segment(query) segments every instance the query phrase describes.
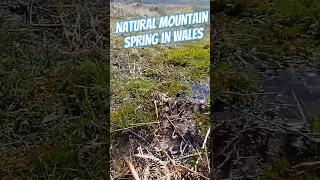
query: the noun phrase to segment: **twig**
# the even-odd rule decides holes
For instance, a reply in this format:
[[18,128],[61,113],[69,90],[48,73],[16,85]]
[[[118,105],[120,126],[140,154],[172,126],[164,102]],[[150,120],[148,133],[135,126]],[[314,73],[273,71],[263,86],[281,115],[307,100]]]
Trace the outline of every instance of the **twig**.
[[169,178],[176,173],[175,171],[171,173],[166,175],[159,178],[158,180],[164,179],[168,179]]
[[128,168],[129,168],[132,175],[135,180],[140,180],[140,179],[137,172],[136,171],[134,167],[130,161],[125,162],[127,163]]
[[210,127],[209,127],[207,132],[203,143],[202,148],[203,150],[205,148],[208,137],[210,133]]
[[304,121],[305,125],[308,126],[308,123],[304,114],[300,103],[297,98],[295,93],[293,89],[292,92],[292,93],[296,102],[299,109],[299,111],[303,121]]
[[154,102],[156,114],[157,120],[158,118],[158,112],[156,100]]
[[314,161],[316,162],[311,162],[301,163],[294,166],[293,167],[293,168],[301,170],[312,169],[320,167],[320,161]]
[[217,168],[218,169],[219,169],[224,166],[227,161],[229,161],[234,151],[234,147],[232,150],[226,158]]
[[6,29],[4,30],[11,31],[39,31],[39,29],[35,29],[25,28],[22,28],[18,29]]
[[79,6],[77,5],[66,5],[59,4],[55,5],[48,5],[48,7],[75,7],[75,8]]
[[201,155],[201,153],[197,152],[198,153],[191,154],[174,159],[176,160],[180,160],[191,157]]
[[244,65],[249,66],[251,68],[253,68],[252,65],[251,65],[246,61],[238,54],[234,54],[236,57],[244,63]]
[[306,114],[308,117],[309,122],[312,122],[312,117],[309,112],[303,100],[300,98],[300,101],[303,107],[305,112],[306,112]]
[[211,168],[210,167],[210,162],[208,154],[207,148],[205,145],[205,155],[207,163],[208,171],[210,175]]
[[[154,124],[159,124],[159,121],[155,121],[153,122],[145,123],[129,124],[131,127],[127,127],[113,130],[110,130],[111,134],[112,133],[120,131],[132,129],[137,127],[149,125]],[[179,119],[171,120],[172,121],[181,120],[180,117]],[[108,129],[104,127],[102,127],[105,129]]]
[[22,51],[18,45],[18,43],[15,44],[15,45],[17,49],[22,55],[26,60],[30,60],[29,59],[26,54]]
[[33,10],[32,11],[33,7],[33,1],[35,0],[31,0],[29,8],[29,23],[32,24],[33,24],[32,20],[32,16]]
[[133,155],[140,158],[149,159],[160,164],[160,165],[165,166],[166,164],[167,163],[158,158],[154,156],[146,155],[139,154],[135,154]]
[[283,94],[284,92],[285,91],[279,92],[274,92],[260,93],[247,93],[249,94],[245,93],[239,93],[226,91],[222,91],[222,93],[231,94],[243,96],[247,96],[260,95],[272,95]]
[[180,136],[185,142],[187,145],[189,143],[183,136],[180,132],[172,122],[168,116],[167,114],[165,115],[167,119],[170,123],[175,129],[176,131],[177,129],[177,131]]
[[50,178],[49,178],[47,170],[44,163],[41,158],[38,157],[38,162],[44,175],[44,179],[46,180],[50,180]]

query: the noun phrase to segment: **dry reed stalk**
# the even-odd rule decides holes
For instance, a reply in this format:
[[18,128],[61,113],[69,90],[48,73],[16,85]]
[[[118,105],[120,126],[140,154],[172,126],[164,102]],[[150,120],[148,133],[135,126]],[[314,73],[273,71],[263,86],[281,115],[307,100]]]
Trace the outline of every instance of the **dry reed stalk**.
[[135,180],[141,180],[139,177],[137,172],[131,162],[128,161],[126,162],[129,169],[132,175]]

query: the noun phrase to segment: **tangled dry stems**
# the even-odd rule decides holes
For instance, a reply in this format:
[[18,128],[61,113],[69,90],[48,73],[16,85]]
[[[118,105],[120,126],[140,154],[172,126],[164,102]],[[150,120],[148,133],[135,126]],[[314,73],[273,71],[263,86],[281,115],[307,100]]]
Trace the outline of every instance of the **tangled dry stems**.
[[[136,153],[132,155],[124,157],[124,159],[132,163],[142,180],[151,179],[184,179],[182,178],[191,179],[209,179],[209,164],[207,147],[201,148],[206,132],[199,132],[191,118],[192,114],[195,113],[197,105],[193,102],[183,99],[173,99],[162,93],[157,93],[155,96],[155,104],[157,111],[154,113],[157,113],[158,128],[154,131],[153,138],[149,146],[135,146],[131,151]],[[173,149],[178,147],[179,155],[174,155]],[[190,164],[190,158],[192,159],[196,158],[196,165]],[[188,152],[184,148],[193,149],[195,150]],[[119,177],[119,175],[113,173],[112,177]],[[175,138],[173,132],[176,132]],[[205,113],[204,116],[208,116]]]
[[[283,120],[277,117],[271,120],[269,119],[261,113],[257,115],[250,114],[232,105],[232,109],[221,113],[215,113],[213,117],[211,136],[211,151],[212,165],[211,176],[220,179],[255,179],[260,178],[263,174],[263,168],[281,151],[286,148],[293,152],[306,150],[311,146],[320,142],[319,135],[311,133],[309,129],[304,127],[303,123],[291,123],[293,124],[284,123]],[[292,166],[292,170],[296,169]]]

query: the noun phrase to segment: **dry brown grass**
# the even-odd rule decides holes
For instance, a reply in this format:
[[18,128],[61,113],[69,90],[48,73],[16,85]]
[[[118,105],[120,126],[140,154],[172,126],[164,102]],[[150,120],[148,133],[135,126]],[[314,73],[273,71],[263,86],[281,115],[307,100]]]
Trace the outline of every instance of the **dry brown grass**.
[[135,6],[130,4],[120,3],[113,3],[111,4],[110,13],[110,17],[114,19],[122,19],[139,18],[143,18],[148,17],[157,16],[160,14],[147,8],[142,6]]

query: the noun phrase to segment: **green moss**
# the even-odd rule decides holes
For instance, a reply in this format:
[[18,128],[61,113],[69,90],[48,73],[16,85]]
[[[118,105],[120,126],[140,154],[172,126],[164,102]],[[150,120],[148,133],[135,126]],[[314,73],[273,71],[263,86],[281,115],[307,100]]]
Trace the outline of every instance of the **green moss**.
[[292,169],[292,165],[288,159],[284,156],[279,154],[275,157],[272,162],[267,165],[263,170],[263,176],[262,178],[266,180],[280,180],[284,179],[297,180],[318,180],[320,179],[312,170],[308,171],[299,171]]
[[295,48],[296,46],[297,50],[308,50],[313,48],[316,47],[316,41],[312,39],[307,38],[303,38],[303,37],[301,38],[297,38],[295,42],[294,41],[295,45]]
[[196,113],[192,116],[192,119],[200,129],[200,130],[202,133],[206,133],[208,129],[210,126],[210,121],[209,116],[206,116],[198,112]]
[[190,86],[188,84],[180,82],[175,81],[173,82],[167,82],[161,83],[158,85],[158,89],[162,90],[164,92],[169,93],[167,94],[171,97],[174,97],[177,93],[188,92],[190,91]]
[[68,68],[60,70],[58,77],[57,86],[59,91],[62,92],[62,91],[73,92],[75,88],[80,87],[78,86],[92,87],[96,90],[101,91],[104,93],[108,93],[109,71],[104,67],[106,62],[106,58],[93,58],[87,57],[91,59],[81,62],[81,64],[73,66],[71,69]]
[[113,110],[111,114],[111,121],[118,124],[119,126],[124,125],[126,125],[138,123],[144,123],[149,122],[155,119],[155,113],[154,108],[150,106],[152,102],[148,101],[136,100],[132,99],[124,103],[123,104],[120,108],[116,109]]
[[202,43],[188,44],[185,46],[178,49],[170,50],[164,52],[164,56],[163,58],[164,62],[168,64],[169,68],[170,66],[175,70],[175,74],[181,72],[180,76],[188,77],[192,80],[206,79],[209,77],[210,63],[210,46],[209,42],[200,42]]
[[156,116],[155,111],[154,105],[152,100],[153,96],[152,97],[153,92],[157,89],[158,84],[153,80],[142,78],[140,79],[134,80],[128,83],[127,85],[114,87],[115,88],[111,100],[114,105],[110,106],[112,107],[110,118],[111,118],[111,122],[117,124],[117,126],[112,128],[118,129],[123,127],[127,127],[133,124],[140,123],[146,123],[154,121]]
[[40,159],[41,157],[42,161],[51,166],[55,165],[55,164],[59,166],[71,166],[75,165],[76,162],[77,164],[77,153],[72,150],[71,148],[65,147],[60,146],[62,147],[56,146],[58,147],[48,148],[50,149],[45,149],[39,157]]
[[230,103],[234,103],[236,105],[250,105],[254,101],[256,97],[254,95],[250,96],[246,96],[245,94],[250,94],[258,92],[258,82],[255,76],[252,75],[252,73],[242,72],[233,68],[230,64],[226,63],[221,63],[216,69],[215,71],[212,71],[211,81],[211,85],[213,89],[212,92],[214,95],[214,97],[222,97],[227,99]]
[[146,95],[150,95],[150,91],[154,88],[154,83],[151,81],[141,79],[139,80],[133,81],[128,83],[128,85],[126,89],[127,91],[132,92],[138,95],[144,96]]
[[113,97],[112,101],[115,103],[122,103],[127,100],[133,99],[138,100],[140,99],[142,101],[147,99],[150,98],[151,94],[155,88],[157,83],[153,80],[147,79],[141,78],[143,79],[134,80],[125,84],[125,82],[118,82],[119,84],[112,85],[111,92],[112,97]]
[[[120,105],[112,110],[111,115],[111,121],[118,124],[120,126],[126,126],[130,124],[141,123],[146,123],[155,120],[155,111],[153,103],[153,93],[159,90],[166,93],[170,96],[174,96],[180,92],[187,92],[190,88],[187,84],[180,82],[173,81],[171,82],[156,83],[156,82],[149,79],[140,79],[128,83],[128,85],[121,88],[118,87],[113,97],[113,102]],[[114,101],[117,100],[117,102]]]
[[274,158],[273,162],[264,168],[263,173],[264,180],[265,179],[278,179],[282,177],[286,177],[289,175],[289,171],[288,171],[290,167],[291,167],[289,162],[284,156],[278,155],[278,156]]
[[[153,100],[153,92],[160,91],[167,94],[172,97],[176,96],[177,93],[186,93],[190,92],[190,86],[187,80],[193,80],[208,79],[209,75],[210,61],[209,42],[205,42],[197,41],[199,42],[185,43],[182,48],[172,49],[165,48],[164,52],[158,52],[157,57],[148,59],[149,66],[143,66],[144,76],[138,79],[133,80],[131,79],[126,80],[124,79],[120,79],[111,83],[112,105],[113,109],[111,112],[111,121],[122,127],[127,126],[130,124],[143,123],[147,123],[155,120],[155,110]],[[154,56],[154,52],[149,48],[145,48],[140,51],[147,51],[144,53]]]

